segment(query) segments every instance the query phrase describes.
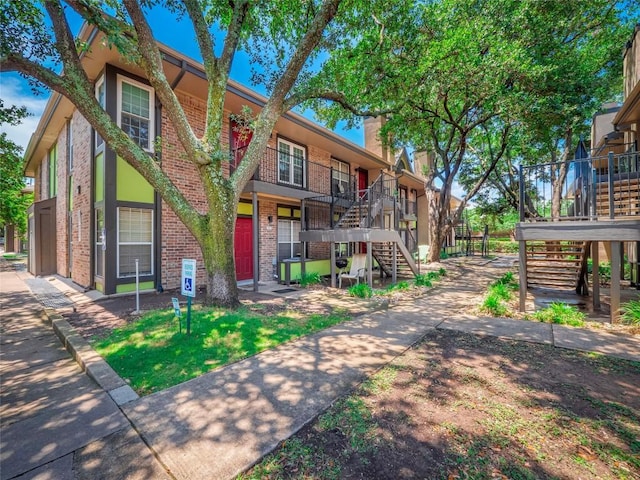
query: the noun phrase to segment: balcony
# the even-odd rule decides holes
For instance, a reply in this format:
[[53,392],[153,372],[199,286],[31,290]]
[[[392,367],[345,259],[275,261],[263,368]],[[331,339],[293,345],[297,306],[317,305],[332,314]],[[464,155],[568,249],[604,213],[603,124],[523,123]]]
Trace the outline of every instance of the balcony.
[[636,151],[627,153],[580,159],[565,163],[560,162],[529,166],[520,166],[520,222],[530,222],[576,220],[600,221],[605,220],[628,220],[640,217],[640,156]]
[[[341,172],[335,172],[331,167],[309,161],[305,158],[299,157],[268,147],[253,177],[253,182],[248,188],[252,190],[270,192],[270,187],[260,188],[256,182],[271,185],[278,185],[278,190],[271,188],[272,192],[302,198],[321,195],[337,195],[355,188],[355,177]],[[242,158],[244,149],[240,149],[233,153],[234,160],[231,166],[232,170]]]

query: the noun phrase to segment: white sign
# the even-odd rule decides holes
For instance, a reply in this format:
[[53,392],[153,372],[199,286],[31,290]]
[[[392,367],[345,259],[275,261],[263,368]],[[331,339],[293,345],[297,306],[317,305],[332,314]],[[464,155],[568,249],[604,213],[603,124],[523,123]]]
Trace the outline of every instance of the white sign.
[[181,295],[189,297],[196,297],[196,260],[192,259],[183,259],[182,262],[181,287]]
[[180,317],[181,317],[181,312],[178,298],[171,298],[175,314],[175,316]]

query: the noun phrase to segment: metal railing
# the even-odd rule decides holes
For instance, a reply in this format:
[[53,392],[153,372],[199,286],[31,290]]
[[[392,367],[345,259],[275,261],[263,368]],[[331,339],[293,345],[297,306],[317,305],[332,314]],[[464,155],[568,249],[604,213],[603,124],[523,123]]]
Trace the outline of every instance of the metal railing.
[[640,155],[635,151],[621,154],[610,153],[606,156],[578,159],[567,162],[557,162],[531,166],[520,166],[519,179],[519,205],[520,221],[596,220],[606,218],[612,219],[630,216],[640,216]]
[[[331,167],[309,161],[303,158],[291,155],[287,152],[282,152],[272,148],[267,148],[253,177],[254,180],[308,191],[324,195],[338,195],[346,191],[355,189],[355,176],[337,172]],[[245,147],[233,151],[230,168],[232,172],[243,158]]]

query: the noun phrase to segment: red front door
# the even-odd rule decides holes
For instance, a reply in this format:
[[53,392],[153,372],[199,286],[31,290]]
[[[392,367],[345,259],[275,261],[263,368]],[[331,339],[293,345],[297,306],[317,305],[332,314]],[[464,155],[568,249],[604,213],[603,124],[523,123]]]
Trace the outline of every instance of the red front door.
[[234,244],[234,254],[237,280],[245,280],[253,278],[253,271],[252,218],[237,218],[236,222]]
[[362,192],[368,188],[368,171],[366,170],[359,169],[358,172],[358,188],[360,196],[362,196],[365,194]]

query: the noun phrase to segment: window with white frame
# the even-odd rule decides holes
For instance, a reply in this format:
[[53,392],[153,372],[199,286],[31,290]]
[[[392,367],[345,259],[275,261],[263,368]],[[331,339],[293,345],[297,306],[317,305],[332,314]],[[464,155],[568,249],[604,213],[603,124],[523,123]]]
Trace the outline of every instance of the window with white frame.
[[290,258],[299,257],[301,253],[301,245],[299,236],[301,228],[301,223],[299,220],[285,219],[278,219],[278,259],[281,260]]
[[147,86],[133,80],[118,75],[118,124],[131,139],[146,151],[152,151],[154,113],[153,108],[153,89]]
[[350,168],[348,163],[333,158],[331,159],[332,175],[332,191],[334,195],[347,192],[351,190],[350,181]]
[[[104,109],[106,108],[106,92],[105,88],[104,75],[96,82],[95,89],[95,93],[96,99],[99,105]],[[104,141],[100,135],[96,131],[95,146],[96,149],[103,145]]]
[[301,146],[282,139],[278,139],[278,181],[300,187],[304,187],[304,174],[305,152],[305,148]]
[[153,275],[153,210],[142,208],[118,207],[117,211],[118,215],[118,278],[136,276],[136,258],[138,261],[138,270],[140,275]]

